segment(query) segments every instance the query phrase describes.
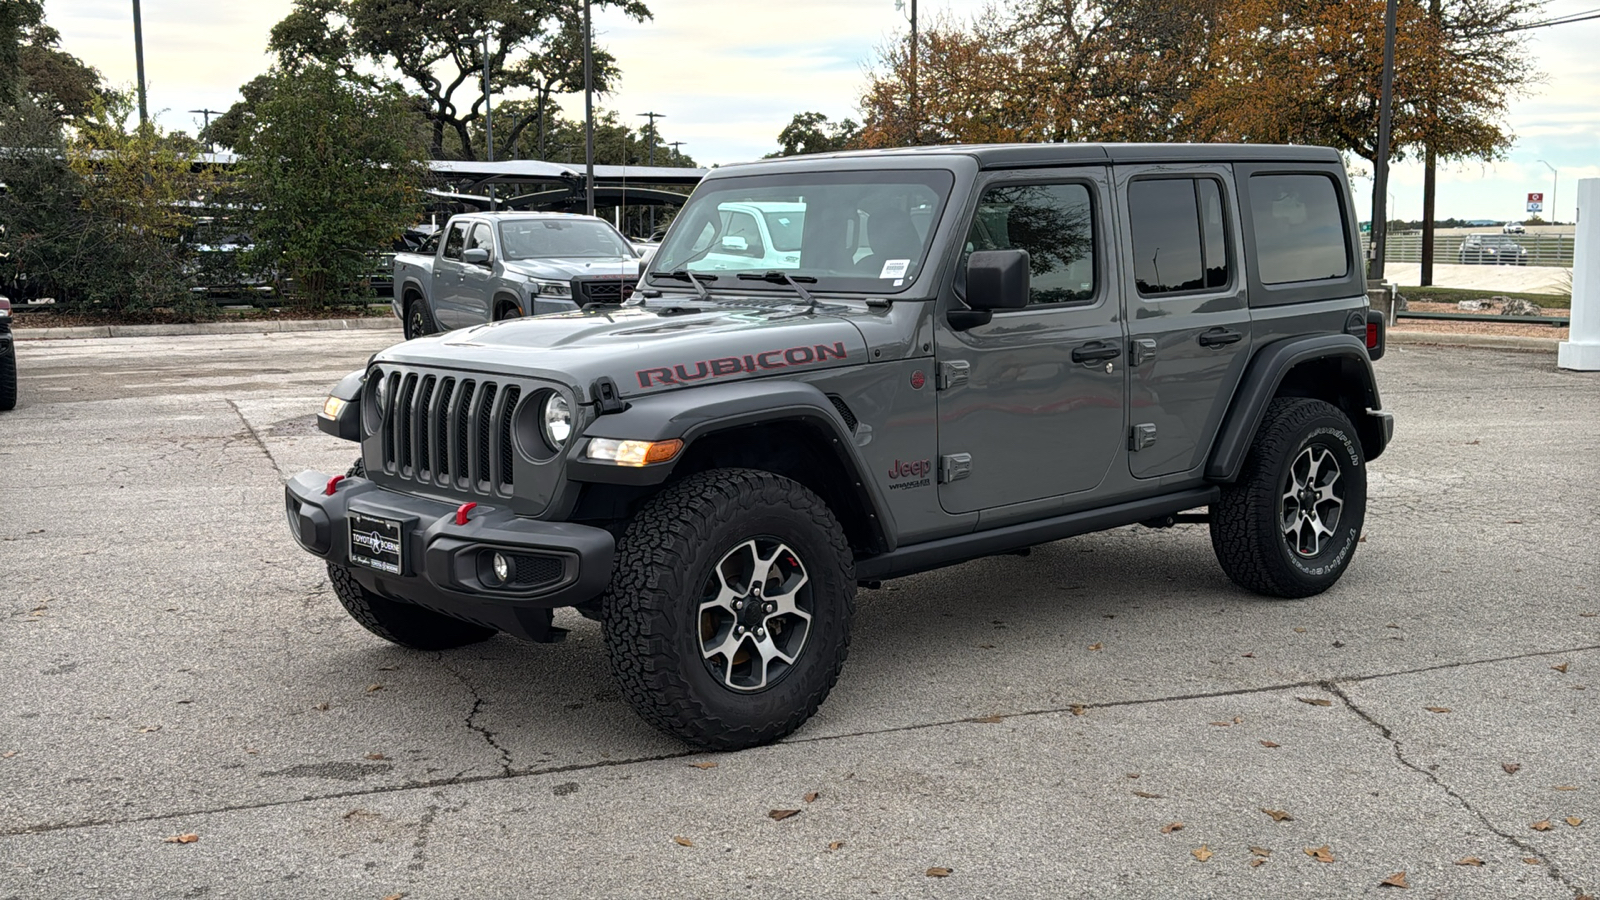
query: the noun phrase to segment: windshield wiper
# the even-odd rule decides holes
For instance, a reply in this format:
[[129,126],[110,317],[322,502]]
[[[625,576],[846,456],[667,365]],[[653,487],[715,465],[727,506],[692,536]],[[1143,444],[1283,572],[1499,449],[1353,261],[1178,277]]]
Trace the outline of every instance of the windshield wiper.
[[686,268],[669,272],[654,271],[650,273],[650,277],[662,277],[689,282],[695,287],[700,299],[707,299],[709,295],[702,282],[717,281],[718,275],[703,274],[698,277]]
[[786,272],[778,270],[772,270],[762,273],[740,273],[737,277],[741,280],[751,280],[762,281],[775,284],[787,284],[795,290],[802,300],[809,304],[808,311],[814,311],[817,304],[815,297],[802,287],[800,283],[817,283],[817,277],[804,275],[792,276]]

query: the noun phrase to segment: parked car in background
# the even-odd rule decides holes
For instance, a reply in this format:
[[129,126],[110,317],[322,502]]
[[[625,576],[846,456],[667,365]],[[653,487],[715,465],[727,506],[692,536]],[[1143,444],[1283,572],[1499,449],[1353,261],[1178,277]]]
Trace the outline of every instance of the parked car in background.
[[394,255],[393,308],[402,321],[406,338],[528,315],[577,310],[594,304],[619,304],[631,295],[641,269],[641,255],[615,227],[599,218],[561,213],[507,212],[465,214],[452,217],[440,234],[425,239],[417,252],[401,252]]
[[1527,250],[1508,236],[1489,234],[1469,234],[1463,241],[1458,250],[1458,260],[1460,264],[1479,265],[1527,265]]
[[1502,234],[1526,234],[1526,228],[1524,224],[1517,222],[1508,222],[1503,227]]
[[10,300],[4,296],[0,296],[0,411],[13,409],[16,403],[18,382],[14,341],[11,329],[12,308]]

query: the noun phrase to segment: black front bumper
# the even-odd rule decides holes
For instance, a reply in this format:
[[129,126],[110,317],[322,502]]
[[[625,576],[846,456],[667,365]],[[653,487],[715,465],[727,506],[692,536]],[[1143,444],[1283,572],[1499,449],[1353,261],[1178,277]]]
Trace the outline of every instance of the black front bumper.
[[[362,586],[384,597],[406,602],[532,640],[549,640],[550,609],[584,603],[600,596],[609,581],[615,547],[613,536],[603,529],[569,523],[540,521],[515,516],[507,508],[479,505],[467,512],[465,524],[457,525],[457,505],[385,490],[366,478],[342,478],[329,493],[330,475],[306,470],[284,486],[289,531],[306,551],[349,569]],[[349,517],[353,513],[400,522],[403,569],[394,574],[351,563]],[[484,560],[495,551],[519,555],[541,576],[523,586],[494,586]]]

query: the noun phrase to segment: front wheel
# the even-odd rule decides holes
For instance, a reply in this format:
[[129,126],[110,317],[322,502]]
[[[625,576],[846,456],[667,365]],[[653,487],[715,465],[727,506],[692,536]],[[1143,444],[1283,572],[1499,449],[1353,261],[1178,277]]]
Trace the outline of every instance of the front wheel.
[[1341,410],[1324,401],[1302,398],[1277,398],[1268,405],[1237,482],[1223,487],[1220,500],[1211,509],[1210,530],[1214,550],[1221,566],[1233,581],[1249,590],[1272,597],[1299,598],[1318,594],[1332,586],[1346,569],[1358,543],[1364,519],[1367,486],[1363,453],[1352,424]]
[[602,600],[602,627],[611,664],[624,696],[645,721],[696,746],[721,750],[741,749],[771,742],[795,731],[818,709],[836,681],[846,657],[855,590],[852,554],[839,523],[819,497],[794,481],[761,470],[723,469],[696,474],[663,490],[636,515],[619,542],[611,583]]

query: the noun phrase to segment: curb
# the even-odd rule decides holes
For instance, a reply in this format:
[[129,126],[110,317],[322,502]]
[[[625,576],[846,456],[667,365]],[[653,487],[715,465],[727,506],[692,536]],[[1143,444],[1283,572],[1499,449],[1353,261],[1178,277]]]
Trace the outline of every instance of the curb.
[[232,334],[250,334],[358,330],[399,330],[400,323],[391,316],[350,319],[275,320],[162,325],[130,325],[17,328],[12,331],[17,341],[32,340],[119,338]]
[[1519,352],[1556,354],[1561,341],[1557,338],[1544,338],[1451,333],[1389,330],[1386,337],[1395,344],[1418,346],[1468,347]]

